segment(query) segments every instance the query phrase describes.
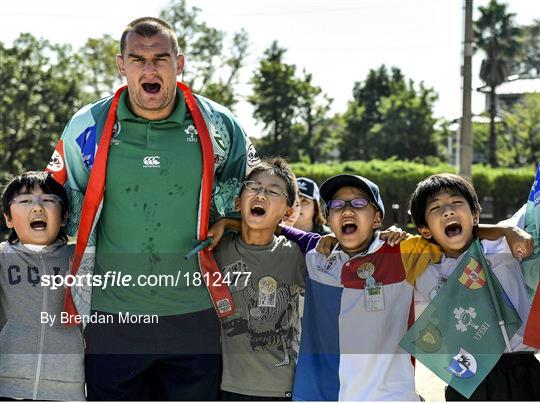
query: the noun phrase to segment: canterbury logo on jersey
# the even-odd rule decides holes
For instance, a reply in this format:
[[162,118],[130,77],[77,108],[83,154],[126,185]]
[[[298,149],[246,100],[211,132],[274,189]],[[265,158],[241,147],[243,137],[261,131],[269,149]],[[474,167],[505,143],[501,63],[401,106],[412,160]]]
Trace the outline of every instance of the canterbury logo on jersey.
[[160,157],[158,156],[148,156],[143,158],[143,167],[146,168],[159,168],[160,166]]

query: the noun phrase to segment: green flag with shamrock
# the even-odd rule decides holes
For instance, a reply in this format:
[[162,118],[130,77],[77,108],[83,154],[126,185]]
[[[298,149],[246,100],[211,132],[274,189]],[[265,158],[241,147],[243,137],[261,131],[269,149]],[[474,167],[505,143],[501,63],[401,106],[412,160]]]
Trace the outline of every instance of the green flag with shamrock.
[[401,346],[448,384],[468,398],[492,369],[509,343],[509,339],[517,332],[522,323],[518,314],[490,268],[483,254],[480,242],[475,239],[448,280],[400,342]]

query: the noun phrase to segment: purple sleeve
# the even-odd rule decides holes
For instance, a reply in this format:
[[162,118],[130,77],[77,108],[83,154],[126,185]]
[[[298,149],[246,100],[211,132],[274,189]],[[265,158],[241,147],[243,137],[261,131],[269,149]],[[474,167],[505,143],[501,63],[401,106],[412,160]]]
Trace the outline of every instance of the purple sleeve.
[[296,242],[299,246],[303,254],[305,254],[311,250],[315,248],[321,236],[316,233],[306,232],[292,227],[284,226],[281,233],[284,236],[288,239]]

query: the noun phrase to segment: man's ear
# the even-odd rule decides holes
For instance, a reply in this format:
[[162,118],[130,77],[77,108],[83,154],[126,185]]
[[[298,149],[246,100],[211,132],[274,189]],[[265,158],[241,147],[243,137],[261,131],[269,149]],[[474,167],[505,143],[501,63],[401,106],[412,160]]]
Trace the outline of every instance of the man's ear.
[[126,76],[124,63],[123,58],[121,54],[117,54],[116,57],[116,62],[117,68],[121,76],[125,77]]
[[430,231],[427,227],[423,226],[419,227],[418,226],[418,230],[422,237],[428,239],[432,238],[432,235]]
[[184,54],[179,54],[177,57],[177,70],[176,72],[177,76],[181,74],[182,73],[184,68],[185,60]]
[[237,197],[235,200],[235,211],[240,211],[240,197]]
[[377,210],[374,217],[373,223],[372,225],[373,229],[377,229],[381,226],[382,222],[382,217],[381,212]]
[[11,229],[11,228],[15,227],[14,226],[11,220],[8,216],[8,215],[4,213],[3,216],[4,214],[5,223],[6,221],[6,226]]

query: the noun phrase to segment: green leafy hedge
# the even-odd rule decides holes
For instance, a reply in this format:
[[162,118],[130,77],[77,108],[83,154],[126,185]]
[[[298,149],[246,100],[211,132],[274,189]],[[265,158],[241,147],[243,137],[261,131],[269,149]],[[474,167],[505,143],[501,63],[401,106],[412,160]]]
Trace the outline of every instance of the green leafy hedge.
[[[329,177],[342,173],[358,174],[368,178],[379,185],[386,210],[385,224],[398,223],[404,227],[408,221],[408,198],[415,188],[417,183],[432,174],[448,172],[456,173],[455,167],[447,164],[441,164],[427,165],[390,159],[391,160],[354,161],[326,164],[314,164],[296,163],[291,165],[297,176],[306,176],[312,178],[320,184]],[[514,169],[502,168],[492,168],[476,164],[473,168],[473,183],[483,207],[482,222],[497,222],[510,216],[522,206],[526,201],[534,179],[535,167]],[[391,208],[397,204],[399,208]]]

